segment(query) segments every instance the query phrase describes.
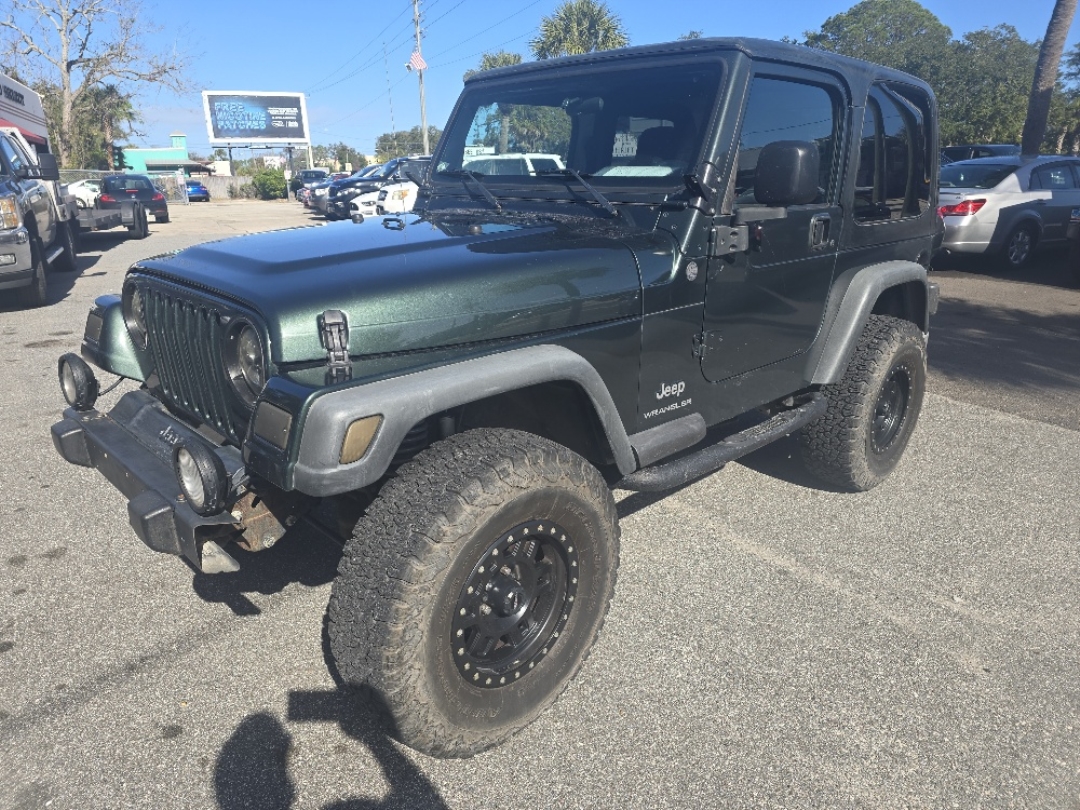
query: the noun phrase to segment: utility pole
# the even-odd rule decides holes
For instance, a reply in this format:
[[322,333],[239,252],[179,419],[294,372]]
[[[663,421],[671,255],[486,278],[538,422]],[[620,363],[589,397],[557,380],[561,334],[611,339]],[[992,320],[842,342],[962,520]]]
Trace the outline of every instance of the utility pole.
[[[419,86],[421,121],[424,155],[431,154],[428,129],[426,119],[426,113],[424,83],[424,68],[417,68]],[[416,54],[421,57],[422,65],[421,37],[419,4],[419,0],[413,0],[414,21],[416,40]]]
[[[391,134],[393,150],[394,154],[391,157],[397,157],[397,134],[392,103],[392,86],[390,76],[387,50],[385,40],[383,44],[384,54],[384,65],[386,73],[388,88],[388,96],[391,127]],[[377,142],[376,144],[376,160],[377,158]]]

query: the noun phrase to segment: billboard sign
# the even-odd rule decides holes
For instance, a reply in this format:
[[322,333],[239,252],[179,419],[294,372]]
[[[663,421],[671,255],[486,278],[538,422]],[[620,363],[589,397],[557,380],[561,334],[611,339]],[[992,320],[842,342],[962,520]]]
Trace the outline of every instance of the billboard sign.
[[204,110],[210,144],[225,143],[268,144],[300,144],[309,142],[309,136],[305,98],[302,93],[277,92],[203,91]]

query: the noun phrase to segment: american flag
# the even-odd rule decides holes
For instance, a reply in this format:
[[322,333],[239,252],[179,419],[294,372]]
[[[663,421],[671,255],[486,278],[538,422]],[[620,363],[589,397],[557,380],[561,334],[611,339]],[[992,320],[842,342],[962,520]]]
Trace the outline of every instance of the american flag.
[[407,69],[421,71],[427,69],[427,65],[419,51],[414,51],[411,56],[407,65]]

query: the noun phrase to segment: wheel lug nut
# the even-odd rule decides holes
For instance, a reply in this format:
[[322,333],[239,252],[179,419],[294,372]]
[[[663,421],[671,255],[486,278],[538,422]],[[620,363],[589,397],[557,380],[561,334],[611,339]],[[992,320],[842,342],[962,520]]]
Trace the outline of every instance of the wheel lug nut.
[[487,615],[491,613],[491,607],[486,604],[482,604],[480,607],[480,614]]

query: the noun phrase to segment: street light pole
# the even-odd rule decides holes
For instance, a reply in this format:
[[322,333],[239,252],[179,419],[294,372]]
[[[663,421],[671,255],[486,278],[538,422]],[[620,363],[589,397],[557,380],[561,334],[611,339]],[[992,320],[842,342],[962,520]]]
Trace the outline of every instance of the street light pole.
[[[424,82],[424,69],[418,69],[421,121],[423,147],[425,156],[431,153],[429,141],[429,136],[426,118],[426,112]],[[421,45],[420,12],[419,14],[419,0],[413,0],[414,20],[416,43],[416,53],[422,56]]]

